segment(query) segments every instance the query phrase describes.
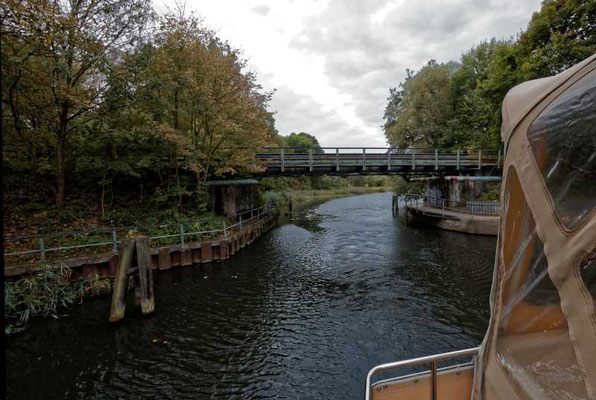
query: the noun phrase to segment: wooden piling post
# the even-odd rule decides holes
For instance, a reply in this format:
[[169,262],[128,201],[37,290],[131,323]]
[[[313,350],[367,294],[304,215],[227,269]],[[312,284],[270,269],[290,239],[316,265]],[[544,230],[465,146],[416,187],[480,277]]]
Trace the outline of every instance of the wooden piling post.
[[128,286],[128,280],[127,271],[129,268],[131,263],[134,250],[134,240],[122,240],[121,247],[120,261],[117,267],[112,296],[109,321],[112,323],[120,321],[124,317],[126,302],[126,294]]
[[151,255],[150,251],[149,238],[144,237],[135,239],[138,265],[138,271],[140,291],[141,310],[143,314],[147,315],[153,313],[155,309],[154,301],[153,280],[151,265]]
[[130,283],[134,289],[134,299],[135,297],[134,303],[136,307],[141,307],[142,301],[141,302],[142,297],[140,285],[139,277],[138,273],[133,275],[132,274],[129,281]]

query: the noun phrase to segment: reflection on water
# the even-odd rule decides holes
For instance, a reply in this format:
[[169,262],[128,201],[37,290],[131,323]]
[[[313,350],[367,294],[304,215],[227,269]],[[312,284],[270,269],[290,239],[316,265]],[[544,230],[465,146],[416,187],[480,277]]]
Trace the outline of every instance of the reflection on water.
[[22,334],[10,339],[7,350],[7,389],[9,398],[236,398],[362,398],[367,370],[378,363],[474,346],[480,343],[489,319],[488,299],[496,240],[426,228],[409,228],[391,216],[391,194],[373,194],[334,200],[296,213],[293,223],[277,228],[225,262],[171,270],[155,274],[156,314],[146,319],[129,304],[126,319],[118,326],[108,326],[109,298],[98,299],[73,308],[69,316],[56,321],[36,321]]

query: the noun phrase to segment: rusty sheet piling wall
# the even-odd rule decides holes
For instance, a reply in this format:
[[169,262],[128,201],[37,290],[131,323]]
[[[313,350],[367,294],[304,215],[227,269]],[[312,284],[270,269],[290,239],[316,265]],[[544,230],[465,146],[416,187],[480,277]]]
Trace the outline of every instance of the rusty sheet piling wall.
[[[278,219],[276,215],[270,214],[263,218],[246,224],[241,228],[229,233],[227,237],[203,241],[197,241],[180,244],[150,248],[150,270],[166,270],[174,267],[205,263],[227,259],[233,255],[242,248],[251,243],[257,238],[277,225]],[[62,260],[61,262],[72,270],[72,279],[96,273],[102,276],[110,276],[115,277],[121,256],[120,252],[110,252],[84,257]],[[5,276],[27,275],[39,270],[39,264],[27,264],[5,267]]]
[[[182,245],[181,244],[156,248],[151,248],[151,268],[154,270],[166,270],[173,267],[184,266],[189,266],[194,264],[205,263],[227,259],[233,255],[242,248],[251,243],[258,237],[272,228],[277,224],[277,218],[274,216],[269,216],[252,224],[248,224],[236,233],[226,238],[222,238],[213,240],[192,242]],[[96,264],[88,264],[83,267],[81,273],[84,275],[91,273],[95,270],[101,275],[113,275],[120,256],[116,254],[110,261]]]

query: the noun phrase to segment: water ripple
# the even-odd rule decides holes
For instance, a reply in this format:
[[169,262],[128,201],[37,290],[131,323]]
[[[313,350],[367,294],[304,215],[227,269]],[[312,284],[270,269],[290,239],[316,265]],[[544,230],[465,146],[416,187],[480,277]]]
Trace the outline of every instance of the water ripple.
[[368,369],[378,363],[477,345],[483,336],[488,320],[488,304],[495,240],[424,228],[411,229],[391,216],[391,194],[375,194],[334,200],[297,214],[293,223],[277,228],[226,262],[160,272],[155,276],[156,314],[146,319],[129,302],[125,321],[116,327],[106,325],[109,299],[97,299],[74,308],[68,317],[55,321],[36,321],[25,333],[10,339],[7,350],[7,398],[78,398],[253,399],[354,398],[363,396],[363,382]]

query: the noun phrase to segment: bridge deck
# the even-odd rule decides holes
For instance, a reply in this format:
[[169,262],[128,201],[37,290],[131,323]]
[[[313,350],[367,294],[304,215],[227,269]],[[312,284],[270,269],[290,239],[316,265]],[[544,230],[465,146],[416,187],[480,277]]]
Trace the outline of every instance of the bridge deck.
[[316,153],[311,150],[305,150],[281,148],[273,149],[255,155],[259,163],[265,170],[257,175],[266,176],[321,175],[378,174],[397,174],[406,175],[443,171],[464,171],[500,168],[502,163],[500,152],[479,150],[471,151],[458,151],[433,149],[419,150],[403,150],[372,148],[324,148],[324,153]]

